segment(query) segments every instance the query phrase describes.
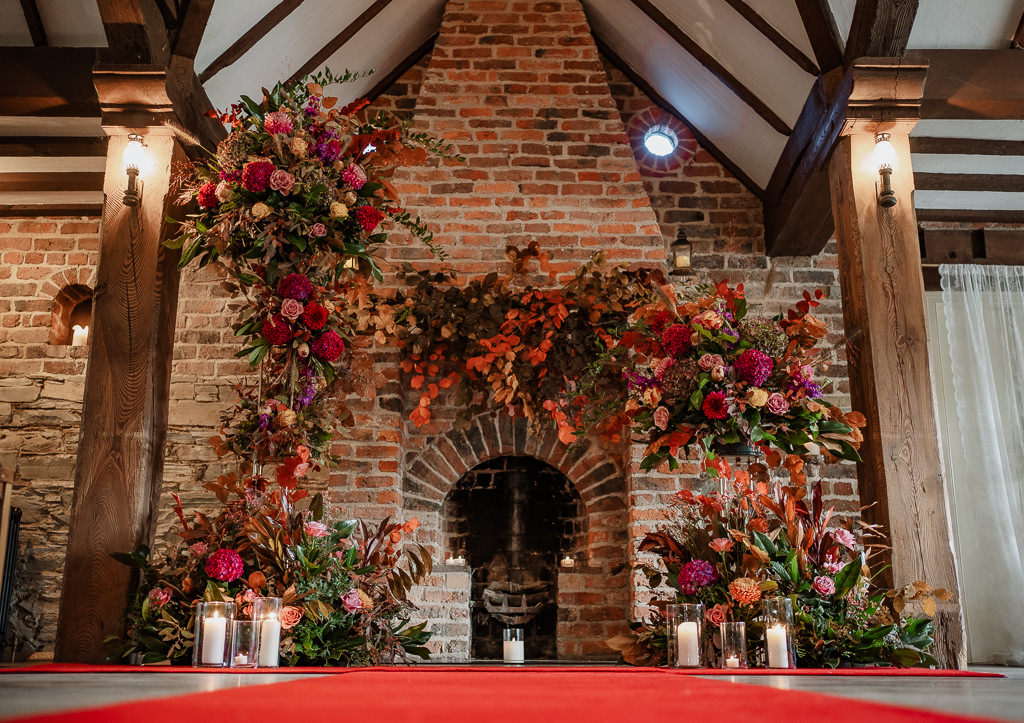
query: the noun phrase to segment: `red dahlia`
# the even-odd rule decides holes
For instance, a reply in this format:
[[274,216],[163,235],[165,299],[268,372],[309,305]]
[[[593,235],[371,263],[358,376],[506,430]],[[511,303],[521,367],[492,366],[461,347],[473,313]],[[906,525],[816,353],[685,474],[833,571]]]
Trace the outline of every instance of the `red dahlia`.
[[282,297],[301,301],[305,301],[313,293],[313,286],[307,277],[301,274],[294,274],[293,272],[280,281],[278,288],[278,294]]
[[774,364],[771,358],[762,351],[755,349],[748,349],[741,353],[734,363],[733,367],[740,379],[754,386],[760,386],[768,379],[772,372]]
[[282,314],[279,313],[264,322],[261,329],[264,337],[271,345],[283,345],[292,339],[292,330],[287,320]]
[[725,419],[728,415],[728,404],[725,393],[720,391],[716,391],[708,394],[705,399],[702,406],[702,410],[707,418],[717,420]]
[[310,302],[306,304],[302,317],[303,321],[308,328],[315,331],[321,329],[325,324],[328,317],[327,309],[315,302]]
[[319,358],[330,363],[336,361],[345,350],[345,346],[344,342],[338,334],[332,330],[328,330],[313,342],[312,347],[313,353]]
[[227,582],[237,579],[243,575],[244,565],[241,557],[237,551],[227,548],[217,550],[209,556],[205,564],[205,571],[208,577],[220,581]]
[[270,160],[264,159],[258,159],[246,163],[242,168],[241,184],[245,189],[254,192],[261,192],[266,190],[268,186],[271,174],[276,170],[275,166]]
[[661,341],[662,347],[667,354],[675,358],[681,358],[690,352],[692,348],[691,338],[692,330],[690,326],[683,324],[674,324],[663,331]]
[[212,208],[217,205],[217,201],[216,192],[217,184],[211,181],[204,184],[197,192],[197,200],[200,207],[205,209]]
[[365,233],[371,233],[380,223],[384,218],[384,214],[374,207],[368,205],[364,205],[355,209],[355,215],[357,220]]

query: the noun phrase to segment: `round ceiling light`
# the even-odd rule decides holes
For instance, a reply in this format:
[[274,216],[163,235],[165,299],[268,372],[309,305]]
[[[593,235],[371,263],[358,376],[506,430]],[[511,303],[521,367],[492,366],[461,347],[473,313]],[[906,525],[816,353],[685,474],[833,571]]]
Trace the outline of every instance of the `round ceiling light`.
[[662,157],[667,156],[674,152],[678,144],[678,139],[676,133],[670,128],[664,125],[660,125],[650,128],[645,134],[643,140],[644,146],[648,152],[656,156]]

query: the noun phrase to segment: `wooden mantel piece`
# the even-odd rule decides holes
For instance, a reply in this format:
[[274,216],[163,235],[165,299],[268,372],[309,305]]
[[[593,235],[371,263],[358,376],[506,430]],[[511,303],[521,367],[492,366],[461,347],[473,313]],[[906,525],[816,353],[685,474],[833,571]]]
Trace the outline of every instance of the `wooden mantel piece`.
[[[861,59],[854,68],[845,123],[828,166],[838,251],[853,408],[863,412],[868,420],[857,476],[862,503],[870,506],[863,517],[886,528],[891,542],[889,582],[901,586],[921,579],[954,592],[953,601],[940,605],[937,621],[940,661],[961,668],[965,662],[963,621],[961,613],[950,522],[929,370],[922,276],[913,195],[914,188],[908,134],[916,122],[926,67],[910,67],[896,59]],[[900,160],[891,177],[898,205],[885,209],[877,203],[879,174],[873,160],[876,132],[888,132]]]

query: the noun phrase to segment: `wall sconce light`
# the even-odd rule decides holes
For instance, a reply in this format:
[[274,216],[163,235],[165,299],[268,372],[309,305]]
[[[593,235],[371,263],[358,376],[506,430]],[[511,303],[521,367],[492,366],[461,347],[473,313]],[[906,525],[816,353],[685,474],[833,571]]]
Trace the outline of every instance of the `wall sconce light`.
[[672,269],[669,275],[685,275],[689,273],[692,265],[692,244],[688,241],[684,230],[680,228],[675,239],[670,246],[672,265]]
[[891,185],[891,175],[895,167],[898,156],[892,144],[888,133],[878,133],[875,137],[874,160],[881,178],[881,189],[878,196],[878,203],[885,208],[894,207],[897,203],[897,199]]
[[142,136],[138,134],[130,134],[123,155],[124,169],[128,177],[128,185],[124,195],[123,202],[124,206],[133,207],[138,206],[141,200],[141,190],[139,182],[140,173],[143,167],[145,156],[145,147]]

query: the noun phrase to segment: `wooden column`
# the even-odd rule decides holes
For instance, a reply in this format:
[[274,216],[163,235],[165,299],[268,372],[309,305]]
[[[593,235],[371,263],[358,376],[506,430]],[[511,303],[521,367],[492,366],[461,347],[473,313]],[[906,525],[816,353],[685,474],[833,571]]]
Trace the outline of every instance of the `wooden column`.
[[154,512],[161,482],[178,285],[177,254],[161,245],[173,195],[169,193],[172,163],[184,161],[184,154],[166,129],[150,128],[146,136],[148,167],[143,172],[142,204],[133,210],[122,204],[127,177],[121,164],[128,129],[111,130],[105,175],[106,198],[96,285],[93,301],[93,320],[66,561],[55,656],[60,661],[101,662],[108,651],[103,638],[124,632],[124,613],[135,574],[111,558],[109,553],[130,551],[151,542]]
[[[849,339],[849,366],[853,407],[865,413],[868,423],[857,477],[862,504],[872,504],[863,517],[886,527],[891,543],[891,568],[885,572],[889,581],[899,587],[920,579],[954,592],[953,600],[940,606],[936,621],[938,629],[938,657],[947,665],[961,667],[965,664],[964,637],[950,522],[929,369],[924,301],[908,135],[916,120],[926,67],[910,67],[896,59],[861,59],[853,70],[853,84],[845,124],[829,164],[833,216],[835,222],[846,333]],[[888,132],[900,159],[891,177],[898,204],[886,209],[877,203],[879,174],[873,159],[876,132]]]

